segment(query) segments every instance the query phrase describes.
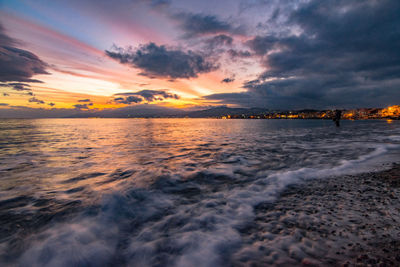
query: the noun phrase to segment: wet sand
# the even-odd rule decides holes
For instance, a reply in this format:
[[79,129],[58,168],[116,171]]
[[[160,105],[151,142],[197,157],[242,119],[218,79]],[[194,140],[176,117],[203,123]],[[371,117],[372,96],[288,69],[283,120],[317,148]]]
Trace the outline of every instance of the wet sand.
[[256,217],[253,224],[249,225],[242,230],[243,238],[258,247],[258,253],[240,250],[236,255],[236,261],[257,266],[274,265],[289,266],[400,266],[400,164],[393,164],[392,168],[386,171],[366,173],[357,175],[310,180],[298,185],[288,187],[275,203],[261,203],[255,209]]

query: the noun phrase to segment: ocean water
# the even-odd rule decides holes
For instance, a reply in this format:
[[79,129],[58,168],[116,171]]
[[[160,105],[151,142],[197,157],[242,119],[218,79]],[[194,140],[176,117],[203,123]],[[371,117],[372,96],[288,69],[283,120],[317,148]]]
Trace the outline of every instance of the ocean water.
[[[257,241],[246,238],[246,227],[254,223],[254,207],[261,203],[274,203],[287,186],[309,179],[358,173],[383,168],[392,162],[398,162],[400,143],[400,121],[344,121],[339,129],[331,121],[311,120],[225,120],[203,119],[40,119],[36,120],[0,120],[0,265],[37,266],[225,266],[246,265],[257,250]],[[280,252],[279,257],[285,257],[284,249],[271,247]]]

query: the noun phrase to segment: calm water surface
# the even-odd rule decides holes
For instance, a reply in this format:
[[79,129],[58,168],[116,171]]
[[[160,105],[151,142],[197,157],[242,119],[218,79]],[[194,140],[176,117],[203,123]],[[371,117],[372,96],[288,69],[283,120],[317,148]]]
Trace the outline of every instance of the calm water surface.
[[344,121],[339,129],[330,121],[308,120],[224,120],[202,119],[41,119],[37,120],[0,120],[0,263],[31,266],[92,266],[115,265],[158,266],[195,266],[238,265],[247,263],[240,255],[256,248],[255,243],[243,238],[241,229],[252,222],[254,205],[264,202],[273,202],[287,185],[315,177],[325,177],[365,171],[399,159],[400,123],[381,121]]

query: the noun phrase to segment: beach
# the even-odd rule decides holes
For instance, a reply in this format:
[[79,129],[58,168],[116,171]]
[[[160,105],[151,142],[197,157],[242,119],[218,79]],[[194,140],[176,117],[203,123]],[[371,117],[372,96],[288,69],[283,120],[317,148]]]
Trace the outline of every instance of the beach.
[[[352,175],[310,180],[300,184],[290,186],[283,192],[275,203],[261,203],[255,208],[256,218],[253,224],[243,231],[246,238],[254,240],[254,244],[258,245],[259,255],[246,255],[257,260],[252,262],[255,266],[275,265],[284,266],[296,265],[315,266],[400,266],[400,164],[394,164],[389,170]],[[243,252],[242,260],[247,261]]]
[[399,177],[399,156],[400,139],[398,122],[374,121],[344,121],[339,128],[329,121],[313,120],[226,120],[197,119],[45,119],[41,120],[0,120],[1,137],[0,162],[1,185],[0,199],[0,265],[5,266],[289,266],[313,265],[321,266],[362,265],[398,265],[397,251],[400,237]]

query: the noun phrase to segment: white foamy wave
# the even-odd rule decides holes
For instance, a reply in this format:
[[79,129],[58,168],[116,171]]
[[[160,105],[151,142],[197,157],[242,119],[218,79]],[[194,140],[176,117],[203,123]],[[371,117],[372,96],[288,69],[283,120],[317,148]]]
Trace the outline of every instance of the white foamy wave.
[[400,135],[390,135],[392,136],[387,136],[388,139],[395,141],[400,141]]
[[[228,186],[223,190],[216,191],[204,189],[206,185],[189,182],[192,188],[204,188],[199,195],[195,192],[189,199],[177,194],[173,194],[167,190],[133,189],[124,194],[120,192],[104,197],[97,216],[82,215],[67,223],[57,224],[33,238],[30,247],[20,259],[19,264],[25,266],[66,266],[89,265],[101,266],[119,264],[142,266],[209,266],[228,265],[232,254],[239,250],[246,251],[250,256],[254,249],[251,244],[244,243],[240,234],[254,218],[254,206],[260,203],[275,201],[287,186],[301,182],[307,179],[328,177],[365,171],[359,165],[385,154],[394,145],[376,145],[371,153],[363,155],[354,160],[342,160],[337,167],[323,169],[307,168],[273,173],[267,176],[239,186]],[[175,181],[166,181],[169,183],[161,184],[161,189],[170,184],[177,188],[184,186]],[[281,241],[279,246],[290,246],[287,242]],[[212,179],[212,173],[207,173],[208,177]]]

